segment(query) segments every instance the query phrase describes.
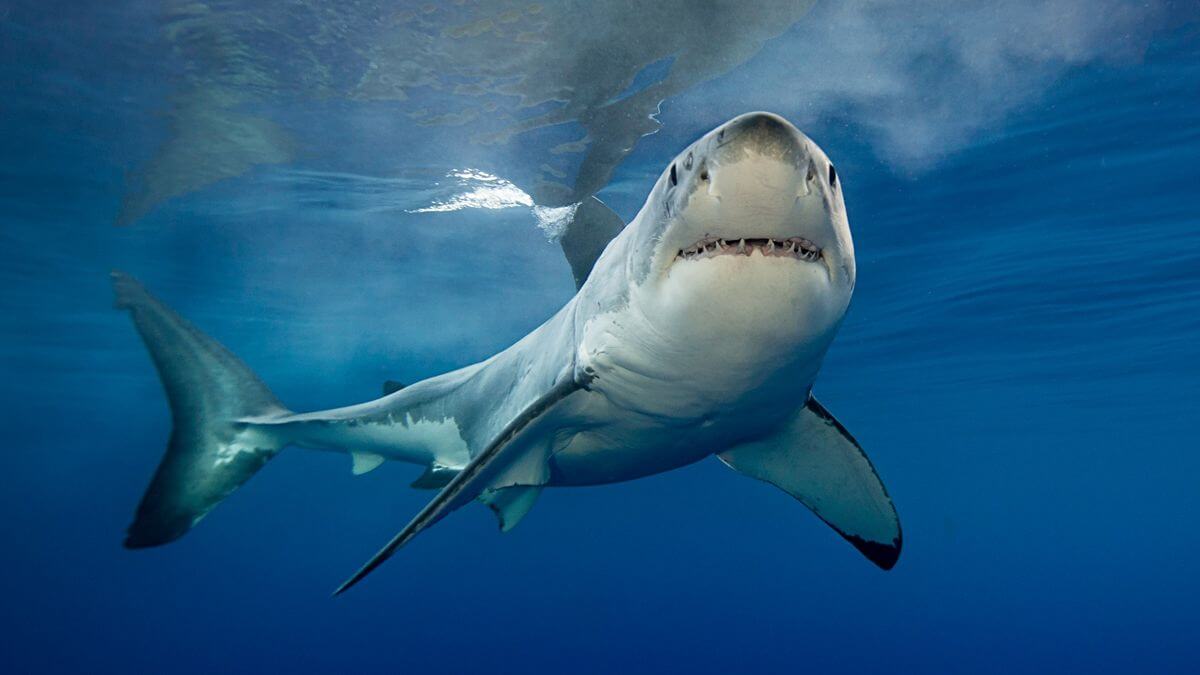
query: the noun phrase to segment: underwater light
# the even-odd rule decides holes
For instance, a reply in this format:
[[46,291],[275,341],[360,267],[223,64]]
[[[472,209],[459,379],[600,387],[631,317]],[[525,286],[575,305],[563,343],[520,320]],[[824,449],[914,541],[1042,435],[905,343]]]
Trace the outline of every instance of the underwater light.
[[551,241],[556,240],[562,236],[578,209],[579,203],[558,207],[537,206],[531,196],[507,179],[477,169],[465,168],[450,172],[447,177],[458,179],[460,185],[468,189],[444,201],[436,200],[428,206],[407,211],[411,213],[452,212],[467,209],[489,209],[493,210],[520,207],[530,208],[538,226]]

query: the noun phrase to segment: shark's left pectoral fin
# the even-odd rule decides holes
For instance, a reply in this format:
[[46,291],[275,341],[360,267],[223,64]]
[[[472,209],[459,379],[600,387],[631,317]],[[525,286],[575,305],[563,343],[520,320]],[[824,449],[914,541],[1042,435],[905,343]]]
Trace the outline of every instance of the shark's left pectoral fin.
[[894,566],[900,554],[902,537],[898,516],[884,486],[866,455],[856,441],[836,419],[814,399],[810,398],[806,406],[778,433],[766,439],[738,446],[719,454],[720,459],[738,472],[775,485],[802,502],[879,567],[888,570]]

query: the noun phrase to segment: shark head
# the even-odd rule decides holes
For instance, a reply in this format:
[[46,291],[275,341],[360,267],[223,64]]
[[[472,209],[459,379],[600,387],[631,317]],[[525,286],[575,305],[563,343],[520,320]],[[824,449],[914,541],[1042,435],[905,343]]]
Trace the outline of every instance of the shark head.
[[797,352],[798,346],[809,345],[823,351],[845,312],[855,283],[855,259],[839,174],[821,148],[788,121],[769,112],[743,114],[712,130],[680,153],[663,171],[632,229],[627,261],[633,299],[652,323],[669,323],[672,334],[688,333],[698,340],[739,340],[768,359]]
[[769,112],[746,113],[710,131],[683,151],[663,170],[637,222],[637,252],[632,256],[638,281],[656,277],[668,278],[674,267],[726,255],[747,258],[775,258],[814,263],[825,270],[831,283],[853,289],[855,274],[853,247],[838,174],[827,156],[816,144],[785,119]]

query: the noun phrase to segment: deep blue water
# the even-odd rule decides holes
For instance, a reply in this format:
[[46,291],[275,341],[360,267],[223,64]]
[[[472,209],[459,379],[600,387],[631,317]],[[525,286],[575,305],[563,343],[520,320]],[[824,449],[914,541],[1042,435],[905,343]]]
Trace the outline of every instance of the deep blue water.
[[419,469],[397,464],[354,478],[344,456],[289,449],[174,545],[128,552],[121,537],[162,449],[171,423],[154,371],[125,315],[112,310],[107,271],[123,268],[250,363],[288,406],[302,411],[371,399],[384,379],[412,381],[484,358],[524,335],[572,296],[571,272],[526,207],[412,213],[468,189],[445,174],[468,166],[519,182],[579,130],[545,127],[496,145],[465,141],[463,126],[420,126],[403,112],[446,91],[414,88],[405,102],[325,93],[302,97],[290,78],[245,105],[306,139],[293,155],[165,200],[122,227],[114,224],[137,176],[173,134],[170,102],[193,67],[164,41],[164,19],[150,2],[100,8],[0,3],[0,357],[4,442],[0,665],[5,672],[1052,672],[1193,672],[1197,659],[1200,539],[1200,15],[1192,3],[1047,3],[1048,10],[954,11],[935,3],[862,13],[876,26],[830,43],[811,42],[855,18],[823,4],[733,68],[674,93],[661,103],[659,133],[641,138],[599,196],[630,219],[663,165],[693,138],[741,111],[769,108],[798,122],[839,165],[858,255],[859,279],[853,304],[815,390],[870,453],[902,516],[906,548],[894,571],[876,570],[791,498],[709,461],[667,474],[609,487],[548,491],[517,529],[501,537],[488,510],[472,505],[430,530],[347,596],[328,594],[430,498],[407,487]]

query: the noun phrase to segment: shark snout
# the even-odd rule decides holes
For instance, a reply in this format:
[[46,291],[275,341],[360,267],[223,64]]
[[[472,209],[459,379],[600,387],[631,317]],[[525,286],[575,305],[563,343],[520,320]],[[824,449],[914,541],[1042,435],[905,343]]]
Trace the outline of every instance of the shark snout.
[[797,128],[781,116],[767,112],[752,112],[736,117],[715,131],[714,146],[714,158],[721,163],[734,163],[751,156],[756,156],[780,160],[798,167],[808,164],[809,154],[805,137]]
[[724,218],[768,220],[787,218],[796,201],[808,197],[813,191],[814,164],[809,142],[801,132],[784,118],[769,112],[754,112],[739,116],[710,133],[710,144],[705,163],[710,179],[706,192],[710,196],[721,201],[729,212]]

